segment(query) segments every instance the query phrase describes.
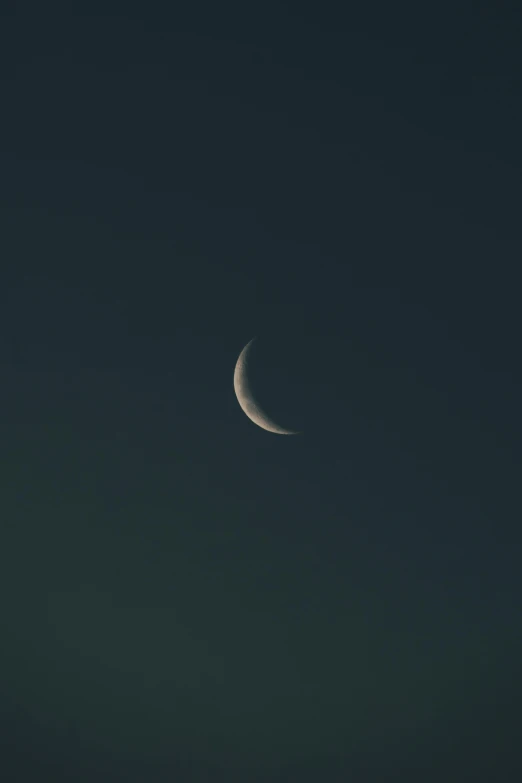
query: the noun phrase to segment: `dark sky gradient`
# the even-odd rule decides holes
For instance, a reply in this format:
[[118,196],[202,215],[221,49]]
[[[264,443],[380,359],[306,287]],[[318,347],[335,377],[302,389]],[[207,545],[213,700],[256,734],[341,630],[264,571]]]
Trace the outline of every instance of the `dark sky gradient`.
[[[287,783],[514,781],[522,774],[521,751],[521,402],[522,14],[518,3],[378,4],[354,12],[261,7],[204,5],[183,16],[128,8],[124,16],[34,15],[27,9],[1,19],[0,236],[0,383],[2,486],[0,505],[0,776],[7,781]],[[299,437],[277,437],[256,427],[243,415],[233,394],[233,366],[243,346],[257,334],[252,375],[261,403],[282,426],[305,430]]]

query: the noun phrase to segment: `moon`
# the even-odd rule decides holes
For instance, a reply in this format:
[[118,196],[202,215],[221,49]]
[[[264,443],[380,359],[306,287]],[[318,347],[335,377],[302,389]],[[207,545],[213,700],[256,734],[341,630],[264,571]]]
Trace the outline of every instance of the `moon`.
[[260,406],[255,398],[251,388],[248,376],[249,360],[250,351],[255,338],[253,338],[243,349],[240,354],[235,367],[234,376],[234,389],[239,403],[243,411],[252,421],[260,427],[272,433],[283,435],[290,435],[299,434],[298,432],[282,428],[273,421],[269,417]]

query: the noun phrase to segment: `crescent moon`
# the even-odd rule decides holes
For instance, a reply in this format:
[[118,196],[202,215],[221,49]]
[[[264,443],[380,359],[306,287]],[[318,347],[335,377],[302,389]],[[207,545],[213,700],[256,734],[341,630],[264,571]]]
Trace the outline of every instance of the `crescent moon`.
[[289,435],[298,434],[298,432],[282,428],[270,419],[257,402],[252,391],[248,377],[249,354],[255,338],[253,338],[243,349],[239,356],[235,367],[234,378],[234,388],[239,404],[246,415],[256,424],[260,427],[270,432],[283,435]]

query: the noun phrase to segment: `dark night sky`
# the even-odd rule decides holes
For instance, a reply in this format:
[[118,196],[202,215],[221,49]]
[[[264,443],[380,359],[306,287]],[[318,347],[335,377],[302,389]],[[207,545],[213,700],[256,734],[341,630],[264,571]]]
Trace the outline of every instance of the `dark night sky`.
[[[0,372],[1,440],[0,561],[2,636],[0,652],[0,776],[7,781],[269,782],[515,781],[522,772],[521,710],[521,399],[522,15],[518,2],[376,4],[355,11],[260,6],[204,4],[185,16],[130,8],[121,16],[33,15],[27,7],[1,21],[0,230]],[[232,388],[233,368],[241,348],[257,334],[253,375],[260,398],[279,423],[305,431],[290,439],[263,432],[242,415]]]

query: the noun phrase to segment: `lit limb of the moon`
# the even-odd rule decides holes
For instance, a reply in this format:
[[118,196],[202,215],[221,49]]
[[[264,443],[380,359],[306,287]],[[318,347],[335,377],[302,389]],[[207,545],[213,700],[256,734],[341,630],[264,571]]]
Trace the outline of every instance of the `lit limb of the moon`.
[[267,431],[278,434],[286,435],[299,434],[292,430],[285,429],[273,422],[260,406],[255,398],[250,385],[248,374],[249,357],[254,338],[243,349],[237,361],[234,374],[234,387],[237,398],[240,405],[245,414],[256,424]]

